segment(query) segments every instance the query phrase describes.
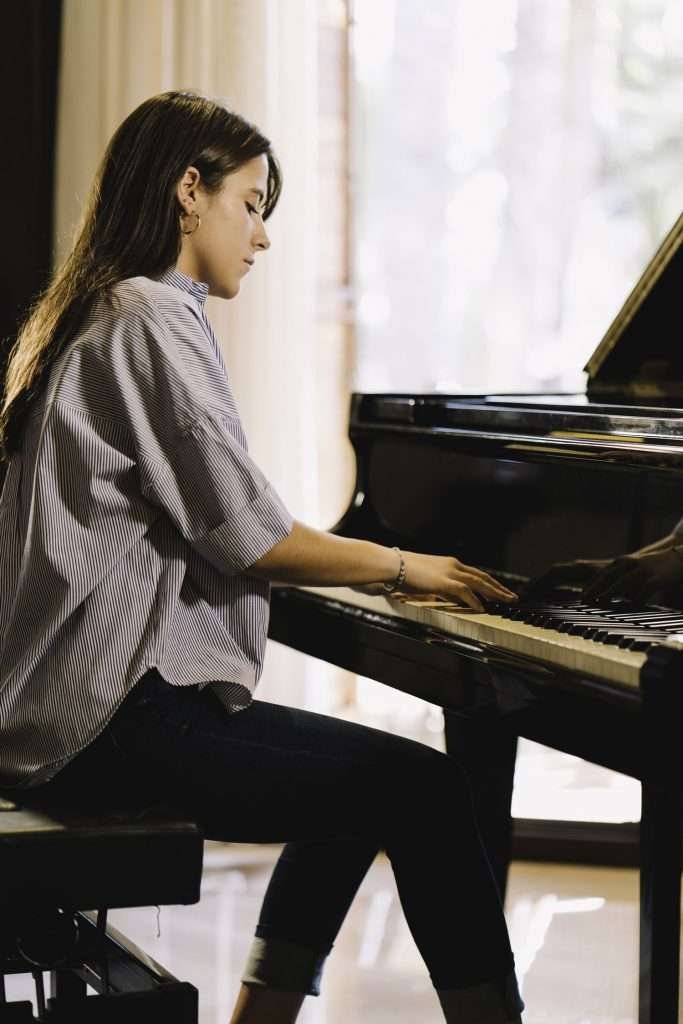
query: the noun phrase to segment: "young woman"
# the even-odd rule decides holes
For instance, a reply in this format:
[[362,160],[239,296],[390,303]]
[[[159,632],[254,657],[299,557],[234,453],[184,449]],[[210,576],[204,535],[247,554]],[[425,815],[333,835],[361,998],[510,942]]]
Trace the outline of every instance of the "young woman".
[[439,996],[446,1020],[482,1024],[520,1021],[521,1004],[501,904],[480,842],[464,774],[454,759],[417,743],[324,716],[252,700],[265,650],[270,580],[313,585],[399,585],[410,592],[436,592],[478,609],[481,598],[512,600],[514,596],[488,575],[453,558],[398,551],[362,540],[344,539],[295,522],[250,456],[220,351],[203,306],[208,294],[231,300],[254,263],[270,246],[264,225],[282,189],[280,171],[268,140],[242,118],[195,92],[170,92],[148,99],[123,121],[107,148],[74,249],[24,323],[8,363],[0,433],[8,463],[0,510],[0,787],[22,789],[26,798],[91,806],[171,803],[196,818],[211,840],[286,843],[269,885],[231,1022],[293,1022],[306,994],[317,994],[324,962],[363,876],[381,848],[391,861],[405,915]]

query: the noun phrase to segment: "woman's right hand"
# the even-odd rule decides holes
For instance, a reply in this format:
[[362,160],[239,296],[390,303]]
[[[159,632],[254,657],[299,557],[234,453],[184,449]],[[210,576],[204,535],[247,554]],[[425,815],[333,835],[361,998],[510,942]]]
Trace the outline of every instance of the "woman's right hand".
[[513,602],[517,600],[518,596],[484,571],[465,564],[451,556],[438,556],[407,552],[402,552],[406,568],[405,580],[401,587],[403,593],[432,594],[443,597],[476,611],[484,611],[481,598],[491,601]]
[[[327,587],[334,586],[355,588],[365,593],[386,593],[381,582],[396,579],[399,568],[396,552],[387,546],[361,539],[345,537],[317,529],[295,520],[290,533],[247,569],[251,575],[293,586]],[[429,555],[402,551],[406,572],[401,593],[435,595],[476,611],[483,611],[482,600],[513,602],[518,596],[483,571],[464,564],[454,557]]]

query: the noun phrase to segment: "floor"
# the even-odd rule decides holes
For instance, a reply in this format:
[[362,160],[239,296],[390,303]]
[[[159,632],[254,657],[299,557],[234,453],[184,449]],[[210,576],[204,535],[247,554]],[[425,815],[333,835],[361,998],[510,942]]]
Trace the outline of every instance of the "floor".
[[[525,1024],[635,1024],[637,992],[637,877],[635,871],[518,863],[511,868],[507,913],[526,1008]],[[278,848],[207,843],[201,900],[199,905],[112,911],[110,921],[179,979],[192,982],[200,992],[200,1024],[227,1024],[262,895]],[[400,911],[390,865],[381,855],[367,875],[328,962],[321,997],[307,999],[299,1019],[304,1024],[345,1024],[368,1021],[377,1024],[435,1024],[442,1018],[424,968]],[[9,999],[31,998],[31,988],[26,979],[8,979]]]
[[[637,993],[637,877],[634,871],[515,863],[512,868],[507,913],[526,1008],[525,1024],[635,1024]],[[157,938],[157,911],[146,909],[113,912],[112,922],[180,978],[192,982],[200,991],[200,1024],[226,1024],[276,848],[228,847],[208,844],[201,902],[196,907],[162,908]],[[308,999],[299,1018],[302,1024],[342,1024],[370,1021],[374,1024],[435,1024],[443,1018],[400,910],[390,866],[381,856],[368,873],[327,965],[321,997]]]

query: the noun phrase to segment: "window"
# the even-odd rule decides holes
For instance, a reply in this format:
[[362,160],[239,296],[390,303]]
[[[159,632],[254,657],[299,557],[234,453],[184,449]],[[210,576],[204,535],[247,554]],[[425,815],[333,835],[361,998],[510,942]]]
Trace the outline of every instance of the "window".
[[[356,313],[356,391],[469,392],[584,390],[583,366],[683,206],[683,5],[677,0],[434,0],[351,0],[351,161],[352,275]],[[640,787],[635,781],[522,740],[513,807],[516,816],[638,820]],[[417,702],[399,693],[388,704],[378,685],[360,679],[357,700],[365,714],[405,715],[397,730],[405,732],[411,706],[418,722]],[[438,727],[438,709],[425,708],[423,726]]]
[[683,205],[683,138],[680,115],[683,104],[683,7],[678,0],[492,0],[433,0],[427,5],[407,0],[356,0],[352,5],[352,195],[357,342],[356,390],[481,392],[584,390],[582,368]]

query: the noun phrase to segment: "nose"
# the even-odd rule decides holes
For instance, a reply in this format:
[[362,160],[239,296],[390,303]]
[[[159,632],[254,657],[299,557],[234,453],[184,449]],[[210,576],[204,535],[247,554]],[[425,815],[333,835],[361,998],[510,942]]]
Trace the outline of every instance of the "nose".
[[258,229],[255,233],[254,243],[257,249],[265,250],[269,249],[271,244],[267,234],[262,220],[261,219]]

